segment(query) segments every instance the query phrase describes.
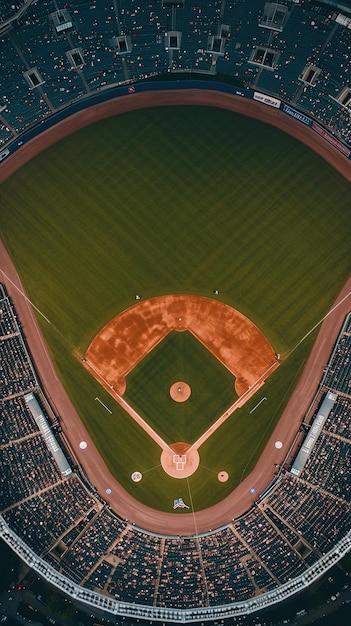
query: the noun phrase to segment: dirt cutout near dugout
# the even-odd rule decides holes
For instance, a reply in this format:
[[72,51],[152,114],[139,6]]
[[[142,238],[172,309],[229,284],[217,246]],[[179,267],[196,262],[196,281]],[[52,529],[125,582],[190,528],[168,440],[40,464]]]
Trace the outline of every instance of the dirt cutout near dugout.
[[[276,353],[264,335],[251,321],[238,311],[219,301],[195,295],[169,295],[158,297],[141,302],[124,311],[111,320],[96,336],[86,351],[83,364],[96,379],[161,448],[161,463],[165,472],[173,477],[184,478],[194,473],[199,465],[198,449],[218,428],[262,386],[266,378],[275,370],[279,363]],[[154,431],[122,397],[126,389],[126,375],[158,344],[172,331],[182,332],[186,330],[190,332],[235,376],[235,389],[239,397],[222,415],[218,416],[209,428],[182,454],[177,454],[174,447],[177,442],[170,446]],[[182,388],[184,383],[175,383],[175,394]]]

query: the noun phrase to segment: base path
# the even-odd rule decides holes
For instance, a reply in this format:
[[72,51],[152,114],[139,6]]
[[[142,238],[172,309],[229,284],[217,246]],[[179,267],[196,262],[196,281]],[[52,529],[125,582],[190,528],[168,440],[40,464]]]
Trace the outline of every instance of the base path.
[[[0,277],[14,303],[33,358],[40,376],[43,389],[56,415],[60,416],[60,421],[63,431],[77,459],[100,494],[119,515],[142,528],[163,534],[166,527],[169,534],[184,536],[205,532],[219,527],[244,513],[256,501],[258,496],[273,478],[276,471],[275,464],[282,463],[306,412],[310,405],[345,316],[351,309],[351,278],[349,279],[333,305],[342,302],[324,321],[303,373],[291,398],[261,456],[253,471],[232,493],[215,506],[190,514],[163,513],[142,504],[130,495],[111,475],[81,420],[56,373],[32,308],[25,296],[24,288],[13,264],[3,244],[0,239]],[[283,441],[283,446],[279,450],[275,446],[275,441]],[[85,441],[88,446],[84,449],[80,448],[80,441]],[[175,453],[182,454],[185,450],[178,448]],[[107,488],[112,492],[106,495]]]
[[[162,513],[142,504],[129,495],[110,474],[56,374],[49,354],[32,308],[23,295],[24,291],[15,268],[2,242],[0,243],[0,277],[13,301],[20,318],[23,330],[39,374],[43,388],[56,414],[60,416],[62,428],[78,460],[102,497],[124,518],[147,530],[164,533],[165,527],[170,535],[190,535],[219,527],[245,512],[272,479],[276,470],[275,465],[282,463],[315,393],[318,383],[345,316],[351,309],[351,277],[337,298],[335,304],[344,300],[323,323],[309,359],[297,386],[254,470],[229,496],[213,507],[191,514]],[[169,105],[196,105],[221,107],[268,123],[293,136],[316,152],[351,182],[351,162],[313,131],[282,112],[259,103],[209,90],[172,91],[135,94],[99,104],[76,114],[36,137],[0,165],[0,183],[5,180],[20,167],[38,154],[64,137],[91,123],[119,113],[146,107]],[[274,445],[277,440],[284,442],[282,448],[278,450]],[[83,440],[87,442],[86,450],[80,449],[79,444]],[[106,488],[111,489],[111,493],[106,496]]]

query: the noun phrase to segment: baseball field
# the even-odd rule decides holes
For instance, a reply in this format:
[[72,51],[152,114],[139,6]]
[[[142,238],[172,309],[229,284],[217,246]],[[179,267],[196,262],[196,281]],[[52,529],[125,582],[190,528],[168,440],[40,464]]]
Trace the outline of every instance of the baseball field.
[[[299,377],[315,337],[315,331],[295,349],[300,340],[321,319],[350,274],[350,184],[311,151],[275,128],[227,111],[203,107],[169,107],[140,110],[110,118],[71,135],[32,160],[1,186],[0,233],[22,278],[28,294],[49,322],[38,316],[57,369],[73,401],[110,470],[133,496],[157,509],[169,511],[175,498],[191,499],[195,510],[210,506],[227,495],[252,470]],[[199,449],[200,467],[190,479],[178,480],[166,475],[160,464],[160,449],[82,366],[82,358],[93,339],[112,318],[141,300],[169,294],[192,294],[220,300],[249,317],[283,359],[262,388],[245,406],[235,412]],[[196,439],[236,398],[233,375],[188,333],[170,334],[127,375],[126,399],[167,442]],[[185,379],[191,382],[192,394],[189,401],[175,405],[168,392],[171,381]],[[229,474],[228,482],[220,483],[216,477],[221,470]],[[138,470],[144,478],[135,484],[129,477]],[[249,412],[263,396],[267,398],[253,413]]]

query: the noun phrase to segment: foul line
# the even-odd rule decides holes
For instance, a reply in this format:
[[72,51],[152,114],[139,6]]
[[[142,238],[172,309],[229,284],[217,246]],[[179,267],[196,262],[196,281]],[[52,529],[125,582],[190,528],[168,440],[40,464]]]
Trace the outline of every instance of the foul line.
[[44,318],[47,323],[54,327],[52,323],[32,301],[24,294],[22,290],[17,287],[17,286],[8,276],[3,270],[0,270],[3,275],[12,285],[35,310]]
[[329,317],[351,294],[350,290],[334,307],[333,306],[327,314],[323,317],[304,335],[290,351],[286,354],[285,359],[289,357],[304,341],[319,325],[323,323],[323,321]]
[[305,361],[303,361],[292,380],[286,392],[279,403],[276,409],[272,414],[272,416],[253,450],[249,460],[248,461],[242,471],[240,482],[242,482],[246,471],[251,461],[254,457],[259,446],[261,442],[264,438],[266,433],[270,428],[272,423],[275,419],[277,414],[280,410],[281,406],[285,403],[285,399],[291,392],[291,391],[295,385],[296,381],[300,375],[301,370],[305,367]]
[[143,475],[149,472],[159,468],[161,467],[162,469],[162,465],[160,464],[157,465],[152,467],[148,469],[144,470],[143,471],[142,473]]
[[195,443],[193,443],[189,449],[189,451],[196,450],[233,414],[236,410],[246,404],[264,383],[267,377],[269,372],[279,366],[279,361],[277,357],[276,359],[257,379],[225,412],[197,439]]
[[214,470],[205,466],[200,463],[199,466],[200,467],[211,472],[211,473],[218,474],[218,470]]
[[95,366],[87,359],[83,357],[82,362],[84,367],[89,371],[93,371],[95,374],[95,379],[108,391],[111,396],[132,418],[149,436],[152,439],[160,446],[163,451],[167,451],[173,454],[173,450],[171,448],[138,413],[127,402],[108,382]]
[[[49,319],[28,297],[9,277],[1,268],[0,271],[1,273],[6,279],[30,305],[48,324],[56,331],[65,342],[66,344],[68,343],[66,338],[60,331]],[[68,344],[70,347],[71,348],[71,344]]]

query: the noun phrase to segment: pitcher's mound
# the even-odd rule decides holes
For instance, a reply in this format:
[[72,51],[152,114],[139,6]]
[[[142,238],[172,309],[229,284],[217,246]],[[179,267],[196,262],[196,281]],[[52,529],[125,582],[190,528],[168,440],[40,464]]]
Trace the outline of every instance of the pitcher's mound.
[[229,479],[229,475],[226,471],[223,471],[219,472],[217,477],[220,482],[225,482]]
[[189,385],[186,383],[181,381],[173,384],[170,388],[170,395],[173,400],[177,402],[184,402],[190,397],[191,393],[191,389]]

